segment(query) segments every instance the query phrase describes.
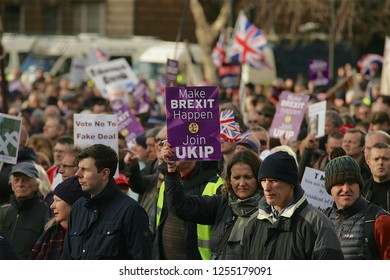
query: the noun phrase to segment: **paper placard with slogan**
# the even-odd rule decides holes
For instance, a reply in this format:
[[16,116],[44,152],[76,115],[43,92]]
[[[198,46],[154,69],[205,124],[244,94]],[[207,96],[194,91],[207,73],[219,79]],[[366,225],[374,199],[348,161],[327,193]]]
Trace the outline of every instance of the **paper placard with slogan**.
[[95,144],[103,144],[112,148],[118,153],[118,134],[117,115],[113,114],[74,114],[74,141],[75,145],[82,147],[86,147]]
[[21,127],[21,118],[10,115],[0,113],[0,162],[8,163],[12,164],[16,164],[17,160],[19,144],[20,133]]
[[140,134],[144,132],[144,129],[132,112],[127,104],[120,104],[122,105],[118,108],[113,110],[113,113],[117,115],[118,117],[118,132],[122,134],[125,138],[126,139],[127,147],[131,149],[135,146],[135,138]]
[[167,59],[166,70],[166,84],[169,86],[177,86],[177,78],[179,71],[179,62],[176,60],[171,59]]
[[300,129],[302,122],[309,98],[309,95],[299,95],[291,92],[283,91],[280,95],[276,110],[269,132],[270,137],[277,138],[283,138],[287,140],[297,140]]
[[172,146],[175,155],[172,159],[173,161],[200,160],[221,160],[220,125],[218,91],[216,86],[196,86],[192,87],[166,87],[166,106],[167,128],[168,141]]
[[309,133],[313,133],[316,135],[316,139],[325,135],[325,124],[326,110],[327,102],[325,99],[324,101],[318,102],[314,104],[312,104],[308,106],[309,128]]
[[119,99],[126,103],[128,102],[128,94],[133,90],[135,86],[139,81],[137,77],[128,63],[124,58],[119,58],[121,59],[117,59],[93,65],[86,67],[86,71],[88,75],[93,81],[104,97],[111,100]]
[[324,180],[325,176],[323,171],[318,170],[308,167],[306,167],[301,183],[303,189],[304,189],[308,202],[322,211],[325,211],[328,207],[332,207],[333,199],[327,192],[325,188]]
[[314,60],[310,60],[308,63],[308,68],[310,82],[311,80],[315,86],[324,86],[329,84],[330,83],[328,61],[324,59],[316,59]]
[[73,57],[71,61],[70,73],[69,80],[71,84],[75,86],[79,86],[84,82],[88,80],[88,77],[85,71],[85,67],[87,66],[87,62],[86,58],[82,57]]

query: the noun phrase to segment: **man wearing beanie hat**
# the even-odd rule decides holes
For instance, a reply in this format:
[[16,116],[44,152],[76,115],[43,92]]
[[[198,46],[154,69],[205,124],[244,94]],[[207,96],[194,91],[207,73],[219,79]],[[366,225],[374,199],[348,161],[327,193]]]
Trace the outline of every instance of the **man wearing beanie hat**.
[[0,235],[7,239],[18,254],[20,259],[28,259],[31,249],[36,241],[44,231],[44,226],[50,218],[50,210],[46,204],[41,201],[38,193],[39,185],[38,172],[33,163],[27,161],[16,164],[11,171],[10,181],[13,193],[8,204],[4,204],[0,209]]
[[388,213],[380,207],[365,200],[361,195],[361,191],[363,187],[363,182],[359,166],[355,159],[347,155],[342,148],[335,148],[331,155],[331,161],[325,166],[325,186],[328,193],[332,195],[334,202],[332,207],[328,209],[327,214],[333,223],[337,233],[345,259],[390,259],[390,217]]
[[295,158],[284,151],[280,151],[271,154],[265,158],[260,168],[258,176],[264,195],[259,204],[259,211],[256,219],[250,220],[245,229],[243,240],[243,259],[288,260],[325,260],[344,259],[333,225],[322,212],[308,203],[303,190],[298,179],[298,170]]
[[87,195],[82,190],[77,177],[73,176],[60,183],[54,190],[54,200],[50,207],[54,213],[54,217],[46,224],[46,230],[37,241],[34,246],[31,253],[31,259],[42,259],[51,260],[60,259],[63,247],[63,242],[68,225],[68,221],[73,204],[80,198]]

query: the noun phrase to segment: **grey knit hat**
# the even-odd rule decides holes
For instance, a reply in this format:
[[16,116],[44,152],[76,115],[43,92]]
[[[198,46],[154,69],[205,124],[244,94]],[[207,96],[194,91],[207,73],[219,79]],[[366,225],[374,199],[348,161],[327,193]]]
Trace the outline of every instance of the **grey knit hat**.
[[331,194],[331,188],[336,185],[340,184],[344,184],[346,182],[354,182],[359,184],[360,190],[362,190],[363,186],[363,181],[360,168],[355,159],[354,160],[351,156],[345,155],[333,158],[326,166],[325,169],[325,187],[328,193]]

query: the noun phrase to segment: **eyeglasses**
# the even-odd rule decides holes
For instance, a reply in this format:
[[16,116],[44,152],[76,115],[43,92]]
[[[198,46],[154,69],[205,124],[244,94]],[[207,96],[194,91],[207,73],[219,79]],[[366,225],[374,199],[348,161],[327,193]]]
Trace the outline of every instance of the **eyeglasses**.
[[61,168],[65,168],[63,169],[68,168],[74,168],[78,166],[74,165],[69,165],[61,163],[60,165],[59,163],[59,170]]

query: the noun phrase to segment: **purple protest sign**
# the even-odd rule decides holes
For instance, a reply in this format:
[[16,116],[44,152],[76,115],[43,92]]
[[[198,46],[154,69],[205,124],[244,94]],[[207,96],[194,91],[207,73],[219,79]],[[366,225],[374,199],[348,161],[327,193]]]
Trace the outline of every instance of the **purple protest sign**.
[[297,140],[300,129],[307,105],[310,95],[299,95],[291,92],[283,91],[280,95],[276,110],[269,132],[270,137],[277,138],[284,138],[287,140]]
[[122,104],[122,106],[119,106],[119,104],[115,104],[117,105],[112,107],[115,108],[112,112],[118,116],[118,132],[122,134],[125,137],[128,148],[132,148],[135,144],[135,140],[136,136],[144,132],[144,129],[137,119],[130,110],[129,106],[126,104]]
[[172,146],[175,155],[172,159],[173,161],[214,160],[221,160],[221,154],[219,109],[218,90],[216,86],[199,86],[197,87],[166,87],[166,105],[167,131],[168,141]]
[[327,60],[315,59],[317,60],[310,60],[308,64],[309,75],[309,79],[313,82],[315,86],[321,86],[328,85],[330,81],[329,75],[328,62]]
[[169,86],[177,86],[177,78],[179,71],[179,62],[176,60],[171,59],[167,59],[166,70],[166,84]]

